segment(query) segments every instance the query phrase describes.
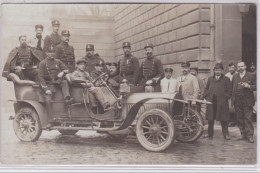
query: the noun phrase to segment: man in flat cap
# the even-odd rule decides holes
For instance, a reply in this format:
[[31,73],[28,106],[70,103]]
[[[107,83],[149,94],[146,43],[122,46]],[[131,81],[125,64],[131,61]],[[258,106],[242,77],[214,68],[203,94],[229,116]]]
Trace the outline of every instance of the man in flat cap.
[[[85,59],[88,63],[88,65],[86,71],[90,73],[95,70],[95,68],[96,64],[100,63],[101,60],[102,64],[105,64],[105,62],[99,55],[98,53],[94,54],[95,48],[94,50],[94,45],[92,44],[87,44],[86,47],[86,56],[82,58]],[[109,72],[106,66],[104,66],[103,69],[104,72],[107,73]]]
[[182,63],[181,64],[182,70],[182,74],[181,76],[177,78],[177,80],[180,84],[181,85],[182,95],[184,100],[191,99],[197,99],[199,98],[199,94],[200,90],[198,81],[196,77],[190,74],[190,63],[188,62],[184,62]]
[[39,24],[35,25],[35,31],[36,33],[35,37],[29,40],[28,43],[29,46],[34,47],[38,50],[43,51],[43,47],[44,41],[42,37],[43,29],[44,29],[43,25]]
[[35,48],[31,47],[27,45],[27,36],[23,35],[22,34],[19,38],[20,46],[13,49],[10,53],[8,57],[7,61],[3,70],[3,77],[7,77],[8,79],[8,74],[10,73],[14,73],[19,76],[20,80],[28,80],[37,81],[38,67],[38,66],[40,62],[43,58],[43,56],[39,54],[38,53]]
[[256,92],[256,76],[246,71],[246,66],[244,62],[239,62],[237,65],[238,72],[239,73],[234,75],[232,83],[233,87],[232,88],[232,96],[231,101],[234,106],[237,117],[238,123],[238,127],[241,133],[241,140],[248,140],[248,142],[253,143],[254,141],[253,137],[254,133],[254,128],[252,122],[253,107],[255,103],[254,92],[255,90]]
[[172,77],[173,71],[173,69],[171,68],[165,68],[164,73],[165,71],[165,77],[161,80],[160,84],[161,88],[161,92],[164,93],[175,93],[179,92],[179,82],[175,79]]
[[58,32],[59,31],[60,23],[58,20],[53,20],[52,23],[52,28],[53,32],[49,35],[46,36],[44,40],[43,52],[46,57],[46,55],[45,53],[48,48],[49,50],[51,46],[55,49],[56,46],[62,42],[61,37]]
[[131,54],[131,46],[130,42],[124,42],[122,45],[124,53],[124,57],[122,57],[119,61],[119,69],[120,81],[123,81],[121,80],[126,79],[127,80],[129,84],[137,85],[139,74],[140,67],[139,66],[139,60]]
[[231,83],[229,78],[223,75],[223,68],[224,70],[222,63],[216,63],[214,69],[214,75],[210,77],[209,78],[207,82],[204,94],[204,98],[208,101],[212,102],[212,104],[208,104],[207,106],[206,113],[206,118],[208,121],[208,138],[211,139],[213,138],[214,130],[214,120],[221,121],[222,131],[225,140],[230,140],[229,132],[228,131],[229,111],[229,107],[228,100],[231,96],[232,86],[231,88]]
[[144,48],[146,53],[146,57],[145,60],[142,61],[140,70],[139,81],[139,87],[141,92],[143,92],[145,87],[145,85],[153,85],[154,87],[154,91],[156,92],[160,92],[160,79],[164,77],[164,74],[162,64],[160,60],[156,58],[153,54],[153,45],[150,43],[148,43]]
[[61,60],[68,68],[70,73],[72,73],[75,69],[75,59],[74,50],[73,46],[69,45],[70,32],[67,30],[63,30],[61,34],[62,42],[60,44],[56,46],[55,51],[55,58]]
[[70,76],[71,81],[75,83],[79,84],[84,87],[88,88],[90,102],[94,113],[97,113],[97,105],[96,101],[97,99],[103,108],[105,112],[110,109],[111,109],[109,103],[104,96],[103,92],[100,87],[95,87],[93,83],[92,84],[93,80],[89,73],[85,71],[87,65],[87,61],[83,60],[85,59],[81,59],[76,61],[76,69]]

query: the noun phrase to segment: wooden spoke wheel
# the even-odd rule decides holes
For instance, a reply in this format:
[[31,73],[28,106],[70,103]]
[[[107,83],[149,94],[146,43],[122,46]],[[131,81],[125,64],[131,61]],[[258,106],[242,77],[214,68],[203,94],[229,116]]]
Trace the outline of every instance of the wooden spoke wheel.
[[42,132],[42,130],[40,120],[38,115],[34,109],[29,107],[24,107],[19,110],[14,119],[13,124],[14,131],[17,137],[22,141],[30,142],[32,141],[36,141],[40,136]]
[[180,142],[189,143],[194,142],[200,138],[203,133],[203,119],[201,115],[196,111],[195,110],[190,108],[191,109],[186,108],[185,111],[185,115],[182,121],[175,121],[177,132],[176,140]]
[[158,109],[152,109],[143,113],[138,120],[136,127],[136,132],[137,138],[140,144],[146,149],[150,151],[162,151],[166,149],[171,145],[174,140],[175,136],[175,127],[174,122],[171,116],[166,112],[162,110]]

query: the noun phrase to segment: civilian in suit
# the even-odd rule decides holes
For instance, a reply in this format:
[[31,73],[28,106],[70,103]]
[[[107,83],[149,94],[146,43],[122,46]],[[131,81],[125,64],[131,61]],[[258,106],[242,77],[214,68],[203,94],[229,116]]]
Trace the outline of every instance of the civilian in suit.
[[253,107],[255,103],[254,95],[253,93],[256,89],[256,80],[255,75],[252,74],[248,72],[246,72],[246,66],[244,62],[239,62],[237,65],[238,70],[238,74],[236,74],[233,78],[232,84],[233,88],[232,93],[232,105],[234,105],[236,114],[237,115],[238,125],[239,128],[241,133],[241,140],[248,140],[248,142],[253,143],[254,141],[253,137],[254,133],[254,129],[251,118],[253,113]]

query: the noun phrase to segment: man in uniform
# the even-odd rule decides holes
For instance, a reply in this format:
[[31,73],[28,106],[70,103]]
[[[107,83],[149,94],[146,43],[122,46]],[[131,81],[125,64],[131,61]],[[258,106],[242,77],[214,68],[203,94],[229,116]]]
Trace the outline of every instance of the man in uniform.
[[19,37],[20,45],[20,47],[15,47],[17,48],[13,49],[9,55],[7,62],[3,70],[7,77],[9,73],[14,73],[18,75],[21,80],[30,79],[28,80],[36,81],[37,79],[38,69],[39,62],[44,58],[38,54],[37,53],[35,49],[27,45],[27,36],[23,35]]
[[60,25],[59,21],[58,20],[54,20],[52,21],[52,25],[53,33],[51,34],[46,36],[44,40],[44,44],[43,49],[44,54],[46,57],[45,53],[48,48],[49,50],[51,46],[55,49],[56,46],[61,43],[61,38],[59,34],[58,33]]
[[118,73],[118,63],[113,62],[111,63],[110,64],[110,70],[109,75],[110,77],[108,81],[109,86],[118,94],[119,94],[119,93],[120,77]]
[[139,86],[137,90],[137,92],[143,92],[145,88],[145,85],[153,85],[154,87],[154,91],[156,92],[160,92],[160,79],[164,77],[164,73],[161,61],[154,56],[153,53],[153,45],[150,43],[148,43],[144,48],[146,52],[147,57],[145,59],[141,64],[139,79]]
[[28,41],[28,45],[37,49],[38,50],[43,51],[43,45],[44,41],[42,37],[43,29],[44,29],[43,25],[38,24],[36,25],[35,26],[35,30],[36,34],[34,38],[33,38]]
[[139,74],[139,60],[131,54],[131,47],[130,42],[125,42],[121,45],[123,46],[124,56],[120,61],[119,59],[119,65],[120,81],[123,81],[121,80],[126,79],[127,80],[129,84],[137,85]]
[[200,90],[198,81],[196,77],[190,74],[190,63],[188,62],[184,62],[181,64],[182,70],[183,75],[177,78],[177,80],[180,84],[181,85],[182,95],[184,99],[184,100],[191,99],[199,99],[199,96]]
[[[91,72],[95,70],[95,68],[96,64],[100,63],[101,60],[103,65],[104,64],[105,64],[104,60],[96,53],[95,55],[94,52],[94,45],[90,44],[87,44],[86,47],[86,56],[82,58],[88,62],[87,72],[91,73]],[[105,65],[103,70],[106,74],[107,73],[109,72],[106,66]]]
[[241,140],[248,140],[248,142],[253,143],[254,141],[253,137],[254,133],[254,129],[251,118],[252,118],[253,111],[253,107],[255,103],[254,93],[252,92],[256,91],[256,80],[255,75],[252,74],[246,71],[246,66],[244,62],[239,62],[237,65],[238,70],[238,74],[234,75],[232,83],[233,87],[232,92],[232,96],[231,101],[234,106],[237,117],[238,122],[238,126],[241,133]]
[[63,30],[62,33],[62,42],[58,45],[56,46],[55,51],[55,58],[61,60],[68,68],[70,73],[72,73],[75,69],[75,59],[74,50],[73,46],[72,46],[68,44],[69,42],[70,32],[67,30]]
[[39,71],[38,76],[40,84],[46,96],[47,105],[48,117],[49,121],[50,119],[50,124],[47,125],[47,127],[51,127],[52,125],[52,115],[51,102],[51,98],[56,91],[56,87],[61,87],[66,106],[68,106],[73,100],[70,95],[68,81],[64,79],[64,76],[69,72],[66,66],[59,60],[54,58],[55,53],[54,52],[53,48],[49,48],[46,52],[47,56],[44,60],[40,62],[39,67]]

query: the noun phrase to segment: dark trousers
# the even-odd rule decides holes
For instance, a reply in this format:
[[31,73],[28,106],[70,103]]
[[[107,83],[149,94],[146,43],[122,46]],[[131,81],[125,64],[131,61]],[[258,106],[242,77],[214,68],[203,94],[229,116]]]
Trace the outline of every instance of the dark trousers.
[[96,87],[93,89],[89,90],[89,96],[90,102],[93,107],[96,107],[97,105],[96,100],[98,100],[100,104],[101,104],[104,109],[105,107],[108,103],[108,102],[105,98],[102,90],[101,89],[101,88]]
[[[208,135],[209,137],[213,137],[214,133],[214,122],[216,118],[217,106],[217,100],[216,96],[213,96],[212,104],[213,108],[213,120],[208,120]],[[222,132],[224,136],[229,135],[228,128],[228,121],[219,121],[221,122]]]
[[18,77],[22,80],[28,80],[37,81],[38,71],[38,69],[25,69],[21,70],[15,70],[15,74],[19,76]]
[[235,103],[234,101],[235,110],[237,117],[238,127],[240,130],[242,136],[246,136],[249,137],[253,136],[254,132],[254,128],[252,122],[253,107],[247,105],[247,104],[244,97],[238,96],[236,97],[235,98]]

